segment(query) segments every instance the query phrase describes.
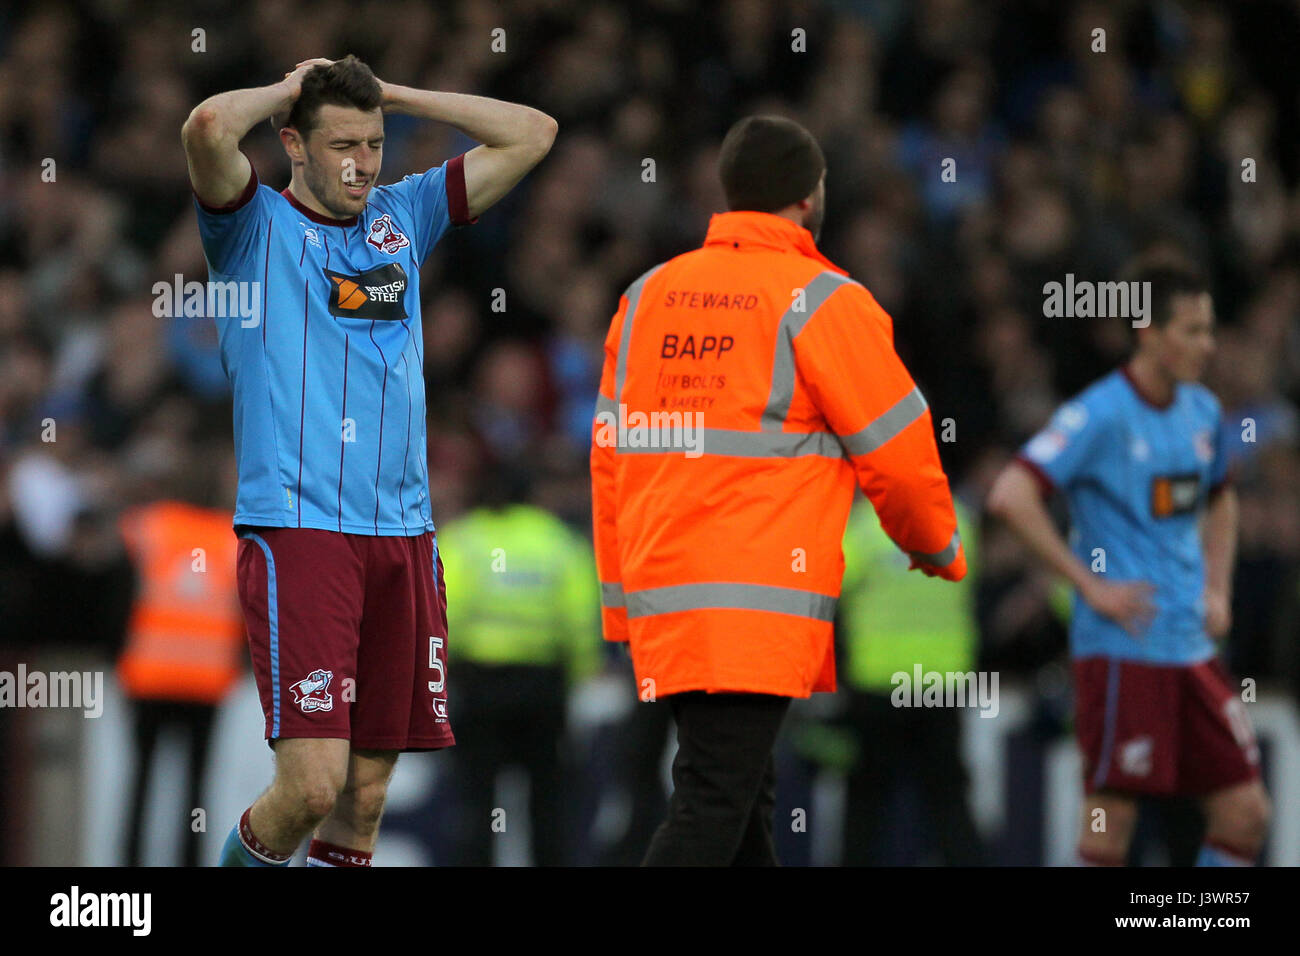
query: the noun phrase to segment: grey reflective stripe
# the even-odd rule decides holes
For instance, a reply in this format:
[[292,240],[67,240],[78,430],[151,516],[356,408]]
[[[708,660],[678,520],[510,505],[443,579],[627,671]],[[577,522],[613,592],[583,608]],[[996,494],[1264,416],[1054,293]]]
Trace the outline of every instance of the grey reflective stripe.
[[935,554],[926,554],[918,552],[909,552],[910,556],[920,562],[940,568],[945,567],[956,559],[960,543],[959,533],[955,530],[949,545],[942,551]]
[[624,293],[628,300],[628,306],[624,316],[616,367],[614,401],[621,401],[626,375],[629,348],[634,315],[637,308],[642,289],[649,278],[662,267],[661,263],[648,270],[632,283]]
[[784,587],[737,583],[701,583],[640,590],[627,593],[628,618],[636,618],[675,612],[706,609],[742,609],[783,613],[828,622],[833,620],[837,599],[831,596]]
[[[813,315],[842,284],[853,281],[848,277],[828,270],[817,275],[805,286],[802,303],[792,302],[778,324],[769,398],[762,417],[763,430],[779,431],[783,428],[793,396],[796,373],[793,348],[793,341]],[[802,304],[802,310],[795,310],[795,304]]]
[[928,406],[919,389],[915,388],[865,428],[852,434],[840,437],[850,455],[865,455],[881,447],[924,414]]
[[[628,444],[629,436],[624,436],[617,449],[618,454],[683,454],[690,458],[705,455],[758,458],[792,458],[813,455],[839,459],[844,457],[838,437],[828,432],[797,433],[793,432],[751,432],[721,429],[704,429],[694,431],[690,446],[679,429],[663,428],[659,429],[643,429],[636,445]],[[643,436],[645,447],[639,443]]]
[[626,606],[622,584],[617,582],[611,583],[601,582],[601,599],[603,607],[612,608],[620,608]]
[[598,393],[595,410],[597,415],[604,413],[612,414],[617,418],[617,403],[614,399],[605,397],[604,395]]

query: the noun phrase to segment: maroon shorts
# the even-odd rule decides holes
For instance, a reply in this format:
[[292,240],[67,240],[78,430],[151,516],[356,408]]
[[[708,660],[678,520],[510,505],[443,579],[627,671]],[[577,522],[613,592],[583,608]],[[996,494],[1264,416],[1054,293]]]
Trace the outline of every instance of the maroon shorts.
[[1086,793],[1105,790],[1153,795],[1203,795],[1259,777],[1259,750],[1247,708],[1217,658],[1190,665],[1159,665],[1100,657],[1074,660],[1077,738],[1084,760],[1084,780]]
[[252,663],[265,716],[265,738],[344,738],[360,749],[431,750],[455,744],[447,713],[446,668],[447,622],[442,568],[433,532],[412,536],[371,536],[314,529],[238,527],[238,591],[248,633]]

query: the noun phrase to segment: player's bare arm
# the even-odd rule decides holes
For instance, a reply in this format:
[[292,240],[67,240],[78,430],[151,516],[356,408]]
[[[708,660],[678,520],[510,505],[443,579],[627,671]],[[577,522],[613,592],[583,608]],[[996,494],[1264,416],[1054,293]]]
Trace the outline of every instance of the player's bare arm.
[[248,183],[251,171],[249,161],[239,149],[239,143],[254,125],[274,115],[286,113],[298,95],[303,75],[318,64],[329,64],[329,60],[313,59],[300,64],[280,82],[269,86],[224,92],[206,99],[193,109],[182,128],[182,143],[186,153],[191,183],[200,200],[208,206],[223,206],[237,199]]
[[1224,487],[1216,494],[1208,505],[1201,530],[1206,570],[1205,602],[1206,612],[1206,629],[1212,639],[1219,639],[1226,635],[1231,625],[1232,572],[1235,563],[1238,507],[1237,497],[1234,488]]
[[558,125],[552,117],[534,108],[480,96],[447,92],[420,90],[383,82],[384,110],[449,124],[482,144],[465,154],[464,166],[469,215],[473,219],[495,204],[547,155],[556,136]]
[[1152,586],[1145,582],[1109,582],[1091,572],[1073,553],[1055,526],[1039,492],[1038,486],[1029,469],[1014,461],[999,476],[988,496],[987,507],[992,514],[1005,521],[1028,548],[1054,571],[1071,582],[1087,604],[1102,615],[1122,625],[1132,634],[1142,633],[1153,617]]

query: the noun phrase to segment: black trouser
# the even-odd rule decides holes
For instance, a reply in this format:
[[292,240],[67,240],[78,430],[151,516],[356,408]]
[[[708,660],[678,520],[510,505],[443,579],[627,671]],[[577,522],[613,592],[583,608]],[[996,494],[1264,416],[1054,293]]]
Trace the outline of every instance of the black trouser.
[[459,793],[460,826],[456,828],[454,857],[456,865],[489,866],[493,864],[495,788],[499,772],[512,764],[521,767],[529,781],[528,808],[534,866],[551,866],[568,864],[568,844],[572,830],[563,797],[564,774],[562,749],[566,732],[566,687],[564,670],[560,667],[512,665],[488,666],[462,660],[456,664],[452,722],[457,743],[451,752],[455,785]]
[[887,694],[849,693],[848,719],[859,741],[859,757],[848,778],[844,828],[843,865],[877,865],[882,862],[883,841],[891,821],[887,811],[892,793],[901,776],[910,776],[918,788],[927,831],[945,865],[970,866],[985,862],[982,844],[967,805],[968,777],[960,750],[961,711],[956,708],[896,708]]
[[171,807],[168,813],[182,832],[183,866],[198,866],[202,834],[192,828],[192,810],[202,807],[202,791],[212,725],[217,708],[206,704],[158,700],[138,699],[133,702],[137,763],[129,805],[130,816],[126,852],[127,866],[141,865],[144,805],[148,795],[154,755],[160,731],[170,727],[178,728],[188,737],[189,749],[188,801],[183,807]]
[[772,695],[689,692],[667,697],[677,725],[678,749],[672,768],[674,788],[666,821],[657,829],[642,864],[646,866],[777,866],[772,834],[772,816],[775,798],[774,744],[791,699]]

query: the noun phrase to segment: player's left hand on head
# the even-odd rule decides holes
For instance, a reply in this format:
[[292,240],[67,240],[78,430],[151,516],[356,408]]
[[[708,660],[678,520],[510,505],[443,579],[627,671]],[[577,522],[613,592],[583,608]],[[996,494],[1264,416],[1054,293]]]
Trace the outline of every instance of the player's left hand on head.
[[328,66],[332,65],[335,61],[322,57],[318,57],[300,61],[295,65],[294,69],[286,73],[285,76],[287,78],[297,71],[309,66],[314,67],[319,65]]

